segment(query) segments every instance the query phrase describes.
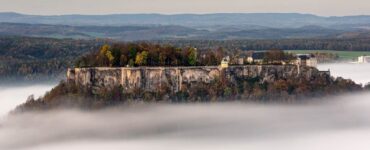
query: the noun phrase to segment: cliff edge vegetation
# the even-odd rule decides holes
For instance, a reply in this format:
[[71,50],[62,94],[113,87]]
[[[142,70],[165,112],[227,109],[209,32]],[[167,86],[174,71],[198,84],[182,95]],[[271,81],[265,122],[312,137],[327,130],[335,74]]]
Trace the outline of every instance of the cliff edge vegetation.
[[[220,47],[216,49],[203,49],[199,50],[196,48],[188,46],[180,48],[169,45],[162,45],[146,43],[117,43],[113,45],[103,45],[100,50],[83,56],[75,62],[75,68],[100,67],[137,67],[141,66],[154,67],[162,66],[160,67],[189,66],[219,66],[222,59],[228,56],[230,65],[248,64],[247,57],[252,55],[253,51],[245,51],[237,50],[231,51]],[[296,60],[292,53],[285,53],[281,50],[273,49],[266,51],[266,55],[262,56],[263,62],[265,64],[274,64],[291,63]]]

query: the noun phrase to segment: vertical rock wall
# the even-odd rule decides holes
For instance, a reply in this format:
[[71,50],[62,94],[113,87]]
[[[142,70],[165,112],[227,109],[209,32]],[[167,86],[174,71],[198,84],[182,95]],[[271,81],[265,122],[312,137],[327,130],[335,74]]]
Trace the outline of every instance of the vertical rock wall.
[[82,68],[68,69],[67,76],[68,82],[89,87],[96,91],[102,88],[112,88],[121,85],[125,91],[131,91],[137,89],[148,91],[156,91],[161,87],[165,86],[169,88],[172,93],[181,90],[183,84],[204,83],[209,83],[217,78],[223,73],[231,80],[238,78],[251,78],[258,77],[262,78],[264,82],[273,82],[278,79],[295,78],[300,77],[309,79],[313,76],[321,74],[321,72],[314,68],[308,67],[299,67],[291,65],[280,65],[275,66],[265,65],[247,65],[243,66],[233,66],[226,68],[222,68],[215,66],[185,67],[146,67],[124,68]]

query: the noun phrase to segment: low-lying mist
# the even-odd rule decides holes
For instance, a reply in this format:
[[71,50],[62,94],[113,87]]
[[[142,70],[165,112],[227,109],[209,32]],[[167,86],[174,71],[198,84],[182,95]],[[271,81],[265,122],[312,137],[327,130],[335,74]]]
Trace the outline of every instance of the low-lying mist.
[[43,84],[39,85],[33,85],[13,86],[1,86],[0,84],[0,118],[1,118],[7,114],[12,110],[18,105],[25,102],[30,95],[34,95],[36,99],[37,98],[45,94],[46,91],[51,90],[53,86],[56,86],[53,84],[48,85],[46,84]]
[[268,104],[237,103],[199,104],[189,104],[167,105],[162,104],[152,105],[138,105],[130,107],[120,107],[91,112],[72,110],[59,110],[48,112],[33,113],[11,116],[0,124],[0,149],[43,150],[88,149],[94,150],[103,149],[140,149],[157,150],[208,149],[242,149],[255,149],[310,150],[333,149],[340,150],[345,149],[368,150],[370,146],[368,142],[370,138],[370,93],[356,93],[351,95],[345,95],[318,101],[313,101],[307,104],[292,104],[288,105]]
[[321,70],[326,70],[330,69],[332,75],[336,77],[342,77],[347,79],[351,79],[356,82],[356,83],[365,85],[366,84],[370,82],[370,64],[366,63],[362,64],[344,63],[330,63],[328,64],[322,64],[318,65],[318,69]]

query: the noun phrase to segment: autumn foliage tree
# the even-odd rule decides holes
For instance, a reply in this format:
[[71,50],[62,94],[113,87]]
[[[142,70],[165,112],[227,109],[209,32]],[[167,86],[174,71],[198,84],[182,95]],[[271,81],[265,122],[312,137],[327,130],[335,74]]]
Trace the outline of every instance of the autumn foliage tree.
[[136,55],[135,64],[139,66],[143,66],[147,65],[148,53],[147,51],[142,51],[144,52],[139,53]]
[[292,62],[292,61],[296,59],[296,58],[293,54],[287,53],[284,52],[284,51],[277,49],[272,49],[274,50],[269,50],[265,53],[264,62],[267,64],[278,64],[287,63],[287,64]]

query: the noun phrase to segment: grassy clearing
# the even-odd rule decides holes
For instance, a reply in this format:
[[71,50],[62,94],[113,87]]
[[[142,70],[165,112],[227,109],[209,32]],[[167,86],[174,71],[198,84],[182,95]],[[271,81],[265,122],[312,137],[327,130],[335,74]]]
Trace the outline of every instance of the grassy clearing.
[[354,60],[356,59],[360,56],[365,55],[369,55],[370,57],[370,52],[362,51],[342,51],[326,50],[286,50],[286,52],[289,52],[297,54],[313,53],[317,52],[332,53],[336,54],[341,58],[339,59]]

